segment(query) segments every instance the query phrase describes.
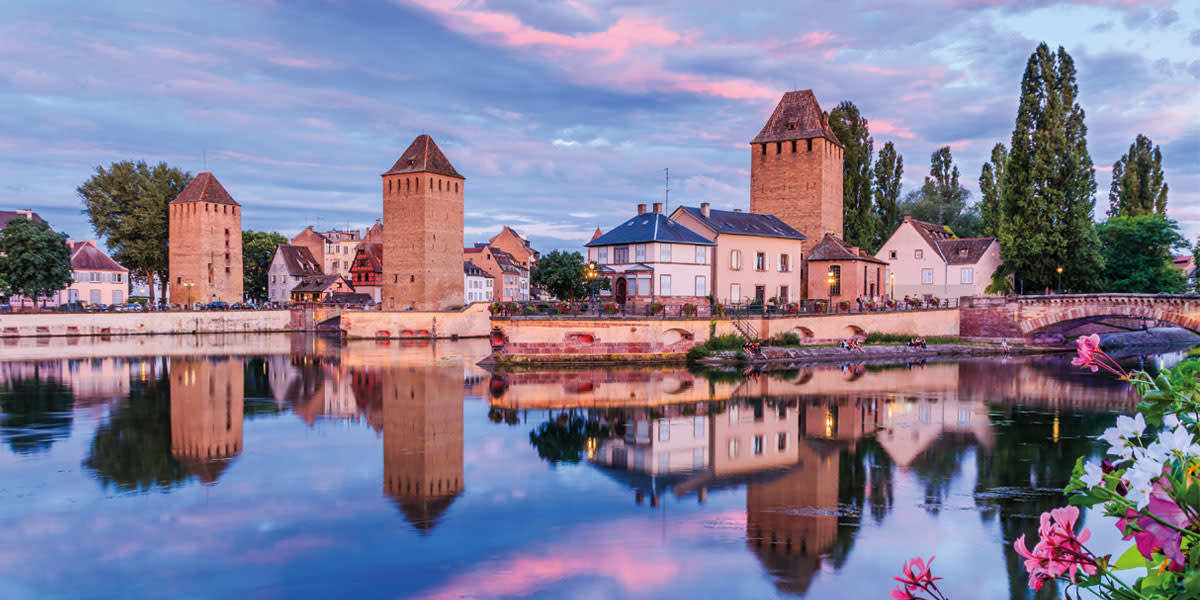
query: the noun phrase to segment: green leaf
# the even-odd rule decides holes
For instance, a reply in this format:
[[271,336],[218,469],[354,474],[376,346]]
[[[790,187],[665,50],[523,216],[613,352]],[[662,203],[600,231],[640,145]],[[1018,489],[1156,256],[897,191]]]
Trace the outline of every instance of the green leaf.
[[1112,568],[1115,570],[1124,570],[1142,567],[1147,567],[1147,561],[1138,550],[1136,544],[1133,544],[1128,547],[1117,560]]

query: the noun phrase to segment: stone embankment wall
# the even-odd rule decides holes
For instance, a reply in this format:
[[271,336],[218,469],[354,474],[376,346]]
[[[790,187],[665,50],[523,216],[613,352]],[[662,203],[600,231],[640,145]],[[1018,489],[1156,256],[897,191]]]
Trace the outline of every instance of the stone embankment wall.
[[[528,359],[535,362],[590,360],[633,360],[676,359],[694,345],[707,341],[711,334],[719,335],[737,333],[731,321],[724,319],[547,319],[499,319],[492,322],[504,335],[507,341],[500,355],[515,360]],[[754,318],[749,320],[763,339],[790,332],[811,343],[833,342],[872,332],[929,336],[957,336],[960,328],[957,309],[812,315],[777,318]]]
[[277,332],[290,331],[291,313],[286,310],[262,310],[254,311],[182,312],[118,313],[17,313],[0,315],[0,337],[59,336],[107,336],[130,335],[220,333]]
[[347,311],[341,313],[339,327],[348,338],[438,338],[461,337],[486,337],[491,329],[488,303],[474,303],[459,311]]

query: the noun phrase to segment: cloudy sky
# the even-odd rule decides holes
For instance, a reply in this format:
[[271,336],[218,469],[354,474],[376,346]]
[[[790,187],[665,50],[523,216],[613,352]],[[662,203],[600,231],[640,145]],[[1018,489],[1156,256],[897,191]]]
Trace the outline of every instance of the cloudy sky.
[[166,162],[194,173],[211,170],[244,207],[244,228],[294,234],[309,223],[323,228],[368,226],[381,214],[380,177],[418,133],[429,132],[466,178],[466,240],[483,240],[507,223],[528,234],[539,249],[578,248],[597,226],[606,228],[627,219],[636,203],[662,199],[664,167],[671,169],[671,204],[708,201],[721,208],[749,207],[749,140],[756,135],[783,91],[812,88],[826,111],[845,98],[854,101],[868,119],[877,148],[890,139],[904,156],[906,190],[919,185],[934,149],[949,144],[976,199],[978,173],[993,144],[1010,138],[1024,63],[1039,42],[1065,46],[1075,59],[1099,190],[1097,214],[1106,211],[1111,167],[1140,132],[1162,147],[1170,191],[1169,210],[1193,239],[1200,231],[1200,3],[1193,0],[1082,0],[1054,3],[1031,0],[911,0],[718,3],[705,0],[475,0],[148,2],[0,1],[5,17],[0,25],[0,209],[35,208],[59,230],[80,238],[93,235],[74,190],[97,166],[128,159]]

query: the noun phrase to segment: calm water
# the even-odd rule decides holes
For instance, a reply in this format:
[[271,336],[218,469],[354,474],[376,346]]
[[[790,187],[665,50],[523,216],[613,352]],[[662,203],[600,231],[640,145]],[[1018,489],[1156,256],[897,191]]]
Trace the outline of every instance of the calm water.
[[[952,598],[1026,598],[1025,576],[1008,544],[1021,533],[1034,534],[1039,512],[1064,503],[1060,493],[1077,455],[1098,452],[1095,437],[1135,400],[1124,387],[1099,376],[1073,372],[1063,357],[791,370],[748,379],[667,369],[530,372],[494,376],[472,364],[488,352],[478,341],[411,345],[332,342],[311,337],[266,335],[229,338],[146,338],[129,341],[19,341],[0,350],[0,471],[0,598],[155,597],[190,598],[884,598],[905,558],[936,553],[935,569]],[[1116,529],[1091,515],[1097,546],[1114,546]]]

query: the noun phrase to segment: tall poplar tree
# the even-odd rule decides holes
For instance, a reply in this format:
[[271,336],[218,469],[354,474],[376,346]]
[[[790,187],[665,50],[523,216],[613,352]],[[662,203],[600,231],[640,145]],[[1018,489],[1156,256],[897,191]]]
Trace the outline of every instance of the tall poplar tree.
[[874,245],[878,227],[872,207],[872,179],[871,166],[873,151],[873,141],[869,132],[868,121],[851,101],[842,101],[829,115],[830,126],[844,146],[844,170],[843,201],[844,219],[843,228],[846,241],[855,246],[870,248]]
[[1007,150],[1003,143],[997,143],[992,150],[990,162],[984,163],[979,181],[981,193],[980,211],[983,224],[982,234],[986,236],[999,236],[1001,193],[1003,176],[1008,156]]
[[876,243],[870,248],[872,252],[877,251],[900,224],[902,220],[899,207],[902,188],[903,158],[895,149],[894,144],[889,141],[881,148],[873,168],[874,173],[873,194],[877,226]]
[[1109,195],[1110,207],[1108,216],[1137,216],[1149,214],[1166,215],[1166,208],[1168,187],[1164,180],[1161,150],[1148,138],[1140,133],[1125,155],[1113,165],[1111,189]]
[[1076,72],[1072,57],[1061,47],[1055,53],[1043,42],[1030,57],[1022,80],[1020,100],[1008,158],[1003,173],[1001,196],[1000,243],[1004,268],[997,270],[995,277],[1015,276],[1017,288],[1034,292],[1057,287],[1057,268],[1062,268],[1062,287],[1075,291],[1091,291],[1099,286],[1104,265],[1093,221],[1096,187],[1092,161],[1087,151],[1084,112],[1077,100]]

